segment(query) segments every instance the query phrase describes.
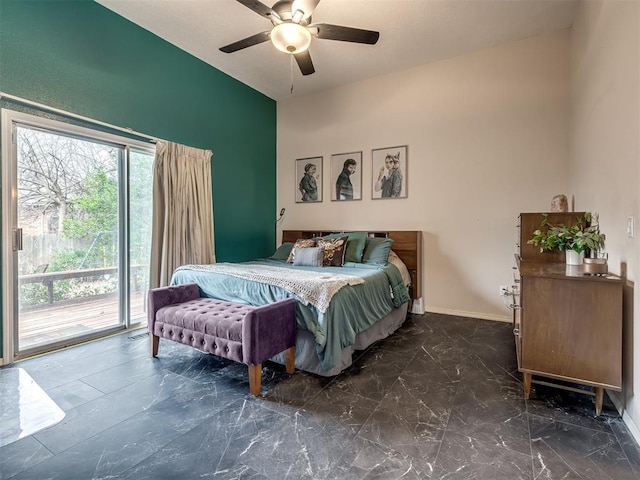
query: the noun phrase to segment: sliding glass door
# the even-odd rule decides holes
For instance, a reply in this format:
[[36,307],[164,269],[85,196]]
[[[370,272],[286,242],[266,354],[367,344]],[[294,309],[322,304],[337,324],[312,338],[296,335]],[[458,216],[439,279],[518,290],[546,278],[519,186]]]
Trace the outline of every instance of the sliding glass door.
[[146,322],[146,296],[149,286],[149,268],[151,247],[152,213],[152,170],[154,157],[153,152],[130,149],[129,153],[128,174],[130,215],[128,224],[129,252],[129,279],[130,291],[129,316],[132,323]]
[[10,267],[12,278],[4,297],[12,317],[13,355],[17,358],[81,341],[130,326],[137,321],[144,321],[144,298],[148,284],[151,214],[151,184],[153,153],[148,147],[96,131],[17,113],[3,111],[2,129],[11,128],[11,151],[3,172],[3,186],[12,192],[9,212],[10,222],[3,222],[4,228],[11,225],[11,242],[4,242],[3,268]]

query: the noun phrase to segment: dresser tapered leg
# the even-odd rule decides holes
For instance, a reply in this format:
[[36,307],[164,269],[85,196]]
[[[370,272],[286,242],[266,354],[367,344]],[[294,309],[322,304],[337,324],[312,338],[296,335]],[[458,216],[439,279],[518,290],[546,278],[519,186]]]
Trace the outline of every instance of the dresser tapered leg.
[[601,414],[603,401],[604,389],[601,387],[595,387],[595,400],[596,416],[598,416]]
[[529,399],[531,388],[532,375],[529,373],[523,373],[524,393],[525,399]]

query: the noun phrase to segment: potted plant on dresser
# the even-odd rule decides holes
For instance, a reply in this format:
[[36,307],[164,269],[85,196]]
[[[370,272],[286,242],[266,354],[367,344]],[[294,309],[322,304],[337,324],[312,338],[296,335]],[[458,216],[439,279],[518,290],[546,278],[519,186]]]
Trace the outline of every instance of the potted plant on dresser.
[[566,264],[571,265],[582,265],[586,250],[594,258],[604,254],[605,235],[599,231],[598,215],[587,212],[583,218],[579,218],[576,224],[569,226],[563,224],[555,225],[550,224],[545,215],[540,226],[541,228],[534,231],[533,236],[527,243],[540,247],[540,251],[557,249],[566,252]]

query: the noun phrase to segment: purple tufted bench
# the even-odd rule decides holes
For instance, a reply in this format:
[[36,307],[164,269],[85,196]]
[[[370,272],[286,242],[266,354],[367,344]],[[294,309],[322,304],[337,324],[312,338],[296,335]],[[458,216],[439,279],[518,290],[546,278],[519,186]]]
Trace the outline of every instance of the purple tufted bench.
[[286,369],[289,374],[294,372],[296,332],[296,300],[287,299],[263,306],[253,306],[200,297],[200,291],[196,283],[150,289],[148,297],[148,326],[151,338],[151,354],[155,357],[158,352],[160,338],[169,339],[209,353],[248,365],[250,390],[253,395],[260,395],[262,363],[279,353],[285,351]]

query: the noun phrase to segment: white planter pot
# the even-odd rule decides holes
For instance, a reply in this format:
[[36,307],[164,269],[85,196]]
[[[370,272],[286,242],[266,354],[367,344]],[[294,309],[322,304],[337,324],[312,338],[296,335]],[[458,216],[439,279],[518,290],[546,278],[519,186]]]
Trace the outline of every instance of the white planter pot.
[[579,253],[573,250],[566,250],[566,264],[569,265],[582,265],[583,263],[584,255],[584,251]]

